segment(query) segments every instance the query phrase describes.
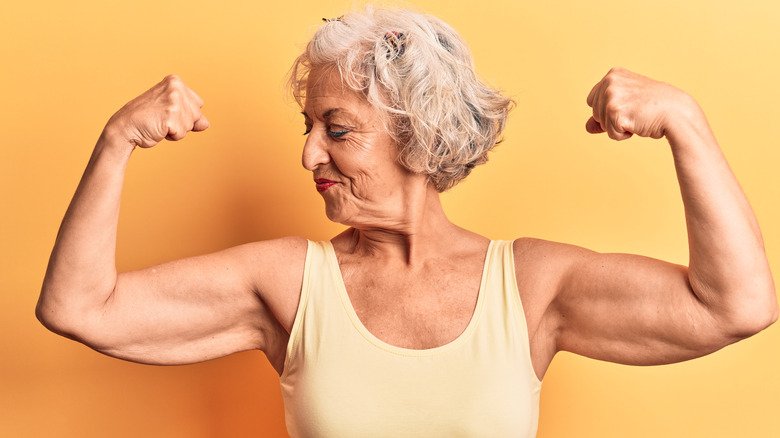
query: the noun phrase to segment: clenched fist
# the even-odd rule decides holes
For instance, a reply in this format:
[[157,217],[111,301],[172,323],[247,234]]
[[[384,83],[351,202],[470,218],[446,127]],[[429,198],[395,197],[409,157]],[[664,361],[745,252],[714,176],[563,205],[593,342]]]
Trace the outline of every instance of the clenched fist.
[[188,131],[203,131],[210,126],[208,121],[201,111],[204,102],[194,91],[187,87],[177,75],[168,75],[160,82],[119,109],[109,120],[105,129],[114,133],[131,144],[145,148],[152,147],[164,139],[175,141],[183,139]]
[[593,109],[593,114],[586,123],[586,130],[592,134],[606,132],[611,139],[624,140],[635,134],[642,137],[651,137],[657,139],[667,135],[677,122],[695,113],[698,104],[685,92],[666,83],[657,81],[625,69],[616,67],[611,69],[593,88],[587,98],[587,104]]

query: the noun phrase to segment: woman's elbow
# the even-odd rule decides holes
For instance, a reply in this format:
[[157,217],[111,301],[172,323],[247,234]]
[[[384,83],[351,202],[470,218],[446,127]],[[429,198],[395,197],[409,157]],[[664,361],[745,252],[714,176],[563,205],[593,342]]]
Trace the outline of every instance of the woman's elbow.
[[780,306],[779,308],[777,303],[776,301],[773,307],[772,305],[772,313],[769,320],[768,324],[765,326],[767,327],[771,325],[777,321],[780,316]]
[[65,336],[65,333],[72,331],[69,320],[58,308],[42,299],[39,299],[35,309],[35,315],[38,321],[48,330],[61,335]]
[[767,300],[759,303],[754,301],[752,302],[744,303],[736,308],[726,320],[732,334],[740,338],[745,338],[756,334],[764,330],[776,322],[780,316],[780,311],[774,290],[772,287],[771,293],[767,293]]
[[35,309],[35,315],[37,319],[45,328],[54,333],[71,339],[79,341],[84,324],[88,319],[88,313],[83,311],[80,312],[75,310],[72,305],[66,306],[62,303],[45,299],[43,293],[37,303]]

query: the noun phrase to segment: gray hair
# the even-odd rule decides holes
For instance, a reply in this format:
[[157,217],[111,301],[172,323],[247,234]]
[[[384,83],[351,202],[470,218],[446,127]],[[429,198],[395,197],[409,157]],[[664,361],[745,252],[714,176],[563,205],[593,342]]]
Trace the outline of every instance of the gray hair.
[[326,20],[309,42],[304,52],[296,59],[290,73],[289,84],[297,103],[303,107],[308,76],[314,68],[337,68],[343,83],[350,89],[363,94],[371,104],[384,112],[387,130],[399,146],[398,162],[412,172],[425,174],[439,193],[451,188],[468,175],[475,166],[487,162],[487,154],[500,140],[508,112],[513,106],[513,101],[482,83],[476,76],[469,50],[454,29],[436,17],[405,10],[368,7],[361,11],[350,12],[336,19]]

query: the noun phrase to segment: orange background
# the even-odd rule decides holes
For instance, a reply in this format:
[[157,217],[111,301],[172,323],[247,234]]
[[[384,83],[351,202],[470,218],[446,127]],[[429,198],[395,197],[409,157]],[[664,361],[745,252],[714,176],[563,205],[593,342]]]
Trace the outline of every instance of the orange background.
[[[151,437],[285,436],[282,402],[276,374],[261,352],[246,352],[199,364],[169,367],[139,365],[110,358],[45,330],[34,318],[34,308],[57,229],[103,125],[118,108],[173,72],[204,98],[211,129],[135,153],[127,170],[118,237],[118,269],[129,270],[251,241],[292,234],[325,240],[343,228],[326,220],[320,199],[300,161],[303,121],[283,85],[290,64],[323,17],[336,17],[353,5],[351,1],[209,2],[144,0],[129,2],[7,2],[0,17],[0,133],[0,200],[0,277],[4,281],[0,302],[0,436]],[[605,252],[632,252],[687,265],[686,227],[672,160],[666,141],[636,138],[621,142],[585,133],[587,92],[613,66],[618,65],[683,88],[700,102],[760,221],[774,273],[780,262],[780,149],[774,129],[780,119],[780,50],[780,3],[770,2],[596,0],[587,2],[417,1],[414,8],[442,17],[460,32],[472,48],[480,76],[518,101],[501,146],[463,183],[442,197],[451,220],[494,239],[532,236],[572,243]],[[630,367],[559,353],[544,379],[539,437],[720,437],[780,435],[780,323],[757,335],[701,359],[667,366]]]

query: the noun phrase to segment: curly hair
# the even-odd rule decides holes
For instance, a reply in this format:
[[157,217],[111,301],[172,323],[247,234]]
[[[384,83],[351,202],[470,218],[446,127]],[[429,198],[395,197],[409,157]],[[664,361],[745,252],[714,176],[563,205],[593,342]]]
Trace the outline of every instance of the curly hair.
[[350,89],[364,95],[370,104],[384,112],[385,127],[399,146],[398,162],[412,172],[425,174],[439,193],[451,188],[468,175],[475,166],[487,162],[487,153],[499,142],[508,113],[514,105],[513,101],[483,83],[476,77],[472,59],[468,49],[454,29],[436,17],[407,10],[376,8],[369,6],[363,10],[350,12],[336,19],[326,20],[308,43],[305,50],[295,61],[290,72],[289,85],[298,104],[303,108],[308,76],[313,69],[337,69],[343,83]]

